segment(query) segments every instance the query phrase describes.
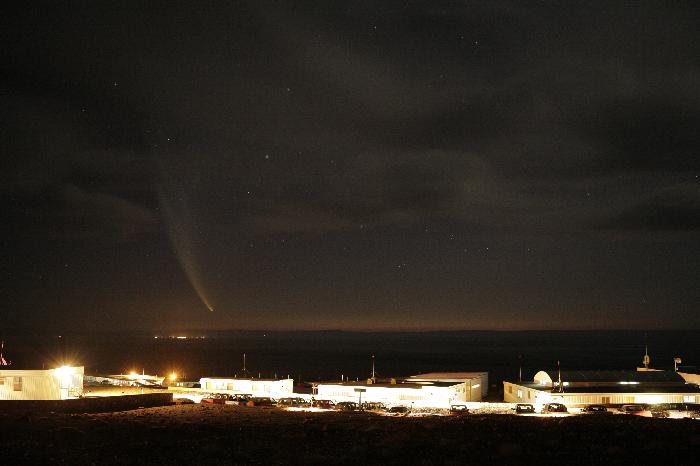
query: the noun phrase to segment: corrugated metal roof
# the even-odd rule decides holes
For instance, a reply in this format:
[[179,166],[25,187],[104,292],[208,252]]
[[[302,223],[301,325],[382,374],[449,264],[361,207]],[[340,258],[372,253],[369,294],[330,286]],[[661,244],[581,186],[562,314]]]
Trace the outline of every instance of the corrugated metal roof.
[[360,381],[361,382],[336,382],[320,383],[317,385],[327,385],[364,388],[378,387],[395,389],[402,388],[413,388],[415,389],[425,387],[448,387],[456,385],[456,382],[440,381],[425,383],[421,383],[401,382],[393,384],[391,383],[368,383]]
[[[561,381],[574,383],[579,382],[594,382],[598,383],[605,382],[613,383],[626,381],[629,382],[652,383],[657,382],[673,382],[684,383],[684,379],[675,372],[671,371],[643,371],[621,370],[589,370],[585,371],[561,371]],[[558,372],[555,370],[544,370],[554,382],[558,380]]]
[[427,373],[415,375],[408,377],[408,380],[412,379],[417,380],[467,380],[477,378],[486,373],[487,372],[433,372],[431,373]]
[[[618,386],[605,386],[583,387],[565,387],[563,394],[570,393],[638,393],[653,394],[676,393],[700,394],[698,387],[691,385],[656,386],[650,385],[622,385]],[[560,393],[555,389],[551,391],[554,394]]]
[[[700,389],[696,386],[689,384],[680,384],[678,385],[666,385],[662,386],[646,385],[616,385],[594,386],[572,386],[564,387],[563,394],[572,393],[629,393],[627,394],[641,393],[650,394],[677,393],[700,394]],[[529,382],[517,383],[519,382],[509,382],[514,386],[522,387],[544,392],[555,394],[560,394],[557,387],[553,389],[548,386],[544,386],[540,384]]]
[[278,382],[288,380],[293,380],[291,379],[283,379],[261,378],[254,378],[226,377],[222,377],[216,376],[218,377],[203,377],[200,379],[211,380],[221,380],[240,381],[263,382]]

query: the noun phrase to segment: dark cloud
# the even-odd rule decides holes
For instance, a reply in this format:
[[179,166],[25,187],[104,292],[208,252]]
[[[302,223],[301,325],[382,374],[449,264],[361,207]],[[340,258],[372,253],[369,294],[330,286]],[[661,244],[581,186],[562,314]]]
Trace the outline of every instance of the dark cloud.
[[160,230],[158,216],[154,211],[117,196],[102,192],[90,192],[71,184],[63,184],[26,197],[14,196],[11,202],[6,201],[7,208],[3,216],[5,220],[4,229],[13,236],[21,237],[24,243],[28,240],[38,242],[66,241],[89,242],[102,245],[115,242],[119,243],[139,240],[152,235]]
[[433,220],[453,215],[463,194],[465,183],[474,176],[473,161],[468,157],[456,157],[452,154],[436,151],[427,153],[401,154],[363,154],[343,162],[343,167],[314,182],[314,179],[292,178],[287,186],[280,190],[277,197],[263,199],[257,204],[264,213],[255,215],[254,223],[263,230],[280,232],[345,230],[370,228],[374,226],[395,224],[402,225]]
[[138,240],[142,237],[158,231],[159,220],[153,211],[134,204],[124,199],[109,194],[89,192],[72,185],[65,185],[61,191],[60,197],[63,207],[56,217],[58,228],[54,231],[70,239],[99,239],[104,242],[115,241],[121,242]]
[[[670,100],[658,101],[654,98],[609,102],[597,110],[584,127],[596,145],[601,146],[603,150],[596,161],[600,170],[607,172],[614,170],[622,172],[655,171],[700,171],[700,159],[697,155],[697,149],[700,145],[700,136],[697,130],[700,125],[700,115],[697,111],[697,105],[692,105],[688,102],[676,103]],[[700,92],[697,97],[700,102]]]
[[603,224],[603,228],[619,230],[634,230],[655,231],[659,230],[686,231],[700,230],[700,188],[697,183],[677,186],[664,189],[626,209],[613,218]]

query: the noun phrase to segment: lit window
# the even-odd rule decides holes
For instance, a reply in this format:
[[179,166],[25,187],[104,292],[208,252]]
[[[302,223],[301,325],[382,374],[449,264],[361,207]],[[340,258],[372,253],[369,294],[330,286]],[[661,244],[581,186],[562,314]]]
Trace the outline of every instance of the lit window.
[[522,390],[518,390],[517,392],[517,396],[518,398],[522,398],[523,394],[522,396]]
[[22,377],[13,377],[13,391],[22,391]]
[[696,401],[696,397],[693,395],[687,395],[683,397],[685,403],[695,403]]

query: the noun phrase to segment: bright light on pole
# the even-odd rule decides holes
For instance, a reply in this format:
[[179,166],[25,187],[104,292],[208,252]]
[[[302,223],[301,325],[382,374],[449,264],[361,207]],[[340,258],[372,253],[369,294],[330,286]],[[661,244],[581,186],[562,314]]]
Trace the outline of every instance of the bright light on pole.
[[54,369],[55,376],[62,377],[70,375],[74,373],[74,369],[72,367],[64,365],[58,368]]

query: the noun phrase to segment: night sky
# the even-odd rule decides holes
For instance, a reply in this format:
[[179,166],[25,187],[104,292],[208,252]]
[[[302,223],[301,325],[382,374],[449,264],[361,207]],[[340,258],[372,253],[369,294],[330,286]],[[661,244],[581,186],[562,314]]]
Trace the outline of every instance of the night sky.
[[700,328],[700,9],[695,2],[414,1],[280,2],[253,0],[246,2],[193,2],[190,8],[152,1],[14,3],[0,7],[0,151],[0,328],[51,331],[217,329],[437,329]]

